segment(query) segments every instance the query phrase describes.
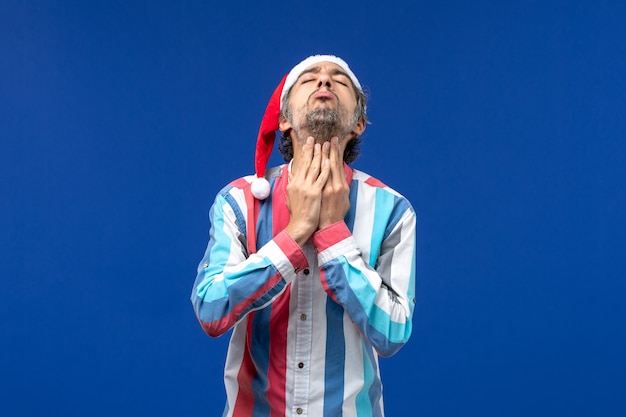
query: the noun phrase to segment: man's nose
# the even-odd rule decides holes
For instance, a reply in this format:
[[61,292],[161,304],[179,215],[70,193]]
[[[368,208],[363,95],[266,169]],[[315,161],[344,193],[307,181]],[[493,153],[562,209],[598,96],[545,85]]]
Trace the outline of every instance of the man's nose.
[[324,87],[330,88],[332,84],[331,81],[332,81],[330,75],[327,73],[323,72],[319,74],[318,83],[318,87],[319,87],[326,86]]

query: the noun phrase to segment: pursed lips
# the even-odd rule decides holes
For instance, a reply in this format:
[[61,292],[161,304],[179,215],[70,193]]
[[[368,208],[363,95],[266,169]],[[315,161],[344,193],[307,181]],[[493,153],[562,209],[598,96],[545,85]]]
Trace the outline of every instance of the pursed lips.
[[328,99],[332,99],[334,98],[338,100],[338,98],[335,94],[328,90],[321,90],[311,94],[310,98],[312,97],[315,99],[320,99],[324,101]]

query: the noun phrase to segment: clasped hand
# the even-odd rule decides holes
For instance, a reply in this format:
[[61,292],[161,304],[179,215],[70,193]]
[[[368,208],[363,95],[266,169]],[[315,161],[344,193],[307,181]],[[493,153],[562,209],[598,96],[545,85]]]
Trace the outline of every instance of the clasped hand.
[[302,146],[301,158],[296,170],[290,174],[290,180],[287,186],[287,205],[290,215],[290,221],[285,229],[299,245],[303,246],[313,233],[343,219],[350,206],[349,199],[349,187],[346,180],[342,157],[337,138],[332,138],[331,142],[325,142],[321,145],[315,142],[313,137],[308,137],[306,143]]

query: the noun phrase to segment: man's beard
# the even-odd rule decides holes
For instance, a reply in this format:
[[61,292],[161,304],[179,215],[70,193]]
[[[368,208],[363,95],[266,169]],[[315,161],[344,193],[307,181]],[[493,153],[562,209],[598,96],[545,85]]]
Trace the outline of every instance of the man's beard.
[[305,119],[306,127],[310,134],[319,142],[329,141],[334,135],[339,135],[340,123],[340,118],[338,113],[335,109],[318,108],[307,113]]
[[[318,144],[328,141],[335,136],[341,138],[348,134],[352,127],[349,123],[349,117],[346,117],[345,109],[316,108],[312,110],[305,115],[304,120],[300,126],[295,125],[291,119],[290,121],[299,140],[304,140],[307,138],[303,136],[303,130],[307,130],[309,136],[313,136]],[[345,121],[343,124],[342,119]]]

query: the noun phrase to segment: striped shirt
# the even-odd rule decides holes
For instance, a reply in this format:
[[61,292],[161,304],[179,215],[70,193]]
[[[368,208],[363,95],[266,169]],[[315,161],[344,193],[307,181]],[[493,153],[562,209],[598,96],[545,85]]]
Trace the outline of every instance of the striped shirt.
[[250,191],[251,175],[235,181],[219,192],[210,211],[210,239],[193,287],[191,298],[198,319],[206,334],[217,337],[233,329],[227,355],[224,376],[227,399],[224,416],[246,417],[251,416],[384,416],[378,356],[391,356],[407,342],[411,333],[411,320],[414,308],[416,216],[407,199],[371,176],[345,166],[350,192],[350,208],[344,220],[316,232],[302,248],[283,230],[290,219],[286,204],[287,169],[285,165],[267,171],[272,193],[265,201],[255,200]]

